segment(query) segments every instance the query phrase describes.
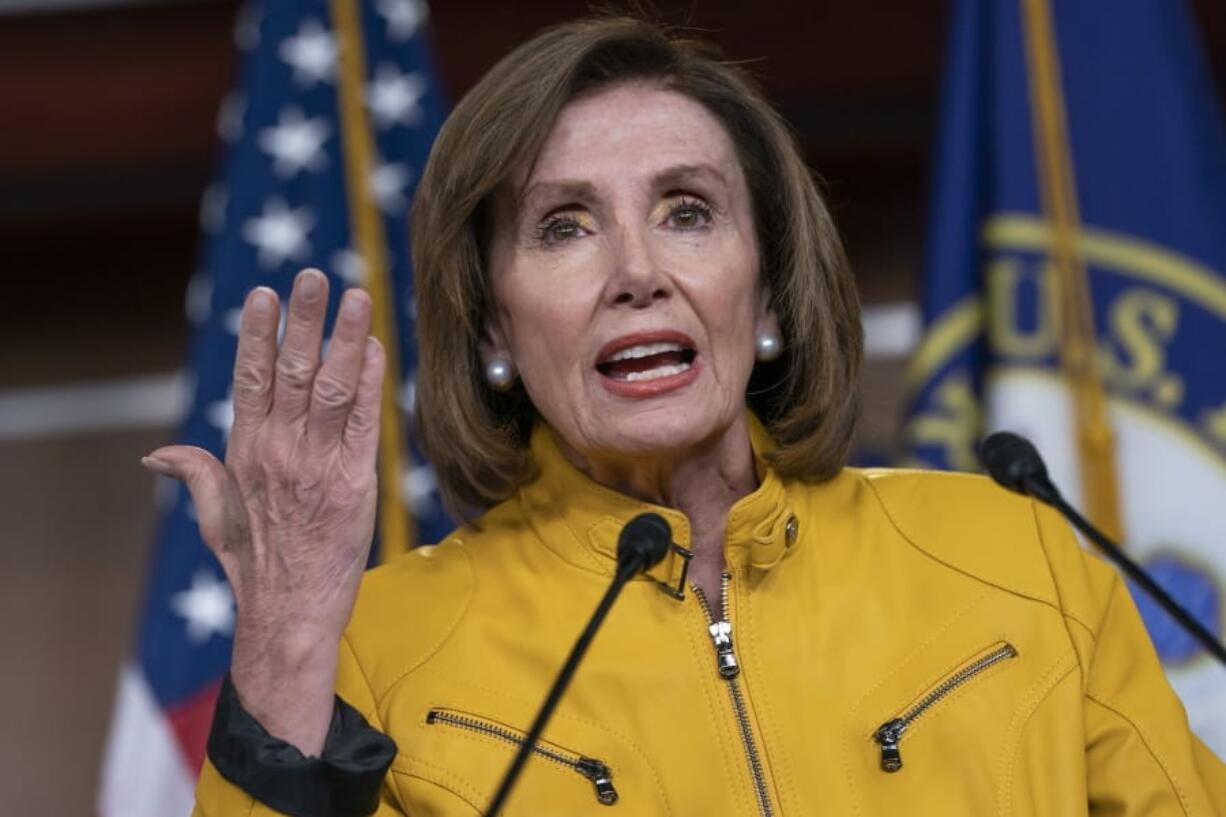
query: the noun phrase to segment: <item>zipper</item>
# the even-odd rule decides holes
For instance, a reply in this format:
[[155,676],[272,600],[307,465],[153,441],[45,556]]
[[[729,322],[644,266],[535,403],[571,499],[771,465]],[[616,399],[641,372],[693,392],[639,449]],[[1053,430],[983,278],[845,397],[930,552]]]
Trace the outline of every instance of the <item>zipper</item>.
[[[593,784],[597,800],[604,805],[612,805],[617,802],[619,796],[612,782],[612,771],[605,762],[538,741],[531,751],[538,756],[572,769]],[[442,724],[474,732],[495,738],[518,747],[524,743],[525,734],[489,721],[443,709],[431,709],[427,716],[427,724]]]
[[773,817],[774,813],[759,753],[754,738],[744,698],[738,678],[740,668],[734,651],[728,601],[731,573],[725,572],[721,574],[720,596],[720,617],[716,618],[704,591],[696,584],[691,585],[708,623],[708,629],[716,651],[716,669],[720,677],[728,682],[729,693],[762,817]]
[[883,771],[892,773],[901,769],[903,765],[900,749],[901,738],[914,722],[938,702],[975,677],[998,663],[1018,656],[1017,650],[1007,642],[1000,647],[966,665],[951,675],[904,713],[884,723],[875,730],[872,738],[879,744],[881,753],[880,766]]

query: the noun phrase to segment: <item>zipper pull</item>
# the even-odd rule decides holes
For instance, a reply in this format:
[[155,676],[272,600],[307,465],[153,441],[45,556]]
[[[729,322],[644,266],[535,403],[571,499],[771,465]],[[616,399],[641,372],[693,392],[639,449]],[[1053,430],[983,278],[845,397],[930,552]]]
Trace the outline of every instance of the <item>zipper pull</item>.
[[611,770],[602,762],[592,758],[582,757],[574,763],[574,769],[593,783],[598,801],[604,805],[613,805],[618,799],[618,794],[611,781]]
[[883,771],[892,773],[901,769],[903,765],[899,746],[902,735],[906,727],[906,721],[900,718],[896,718],[881,725],[874,734],[874,738],[881,747],[881,757],[880,764]]
[[731,679],[739,675],[739,665],[733,649],[731,634],[732,630],[731,622],[725,620],[719,620],[709,625],[709,630],[717,652],[717,668],[720,676],[726,679]]

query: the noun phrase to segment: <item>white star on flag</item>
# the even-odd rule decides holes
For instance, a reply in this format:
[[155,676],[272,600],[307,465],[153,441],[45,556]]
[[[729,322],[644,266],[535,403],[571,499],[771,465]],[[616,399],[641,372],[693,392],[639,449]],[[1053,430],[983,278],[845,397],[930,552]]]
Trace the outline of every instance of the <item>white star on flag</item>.
[[408,203],[405,190],[412,179],[411,169],[403,163],[381,163],[371,172],[370,179],[371,192],[384,214],[394,214],[406,207]]
[[228,396],[225,400],[210,402],[205,411],[206,420],[209,424],[216,428],[227,438],[233,424],[234,414],[232,397]]
[[212,298],[214,287],[212,276],[206,271],[198,270],[189,280],[185,296],[184,312],[187,318],[193,325],[201,325],[208,319],[212,311]]
[[262,215],[248,220],[242,226],[242,237],[257,248],[260,266],[274,270],[290,258],[303,261],[309,257],[311,246],[307,237],[316,222],[310,207],[290,209],[284,198],[273,197],[266,201]]
[[412,418],[415,408],[416,384],[415,377],[411,376],[406,376],[398,395],[398,402],[399,406],[407,418]]
[[247,108],[246,98],[240,93],[236,92],[230,92],[222,100],[219,106],[216,123],[217,133],[222,140],[228,143],[235,143],[242,137],[244,130],[244,121]]
[[306,119],[301,109],[295,106],[288,106],[280,111],[278,124],[274,127],[264,128],[258,135],[258,146],[274,158],[274,171],[283,178],[291,178],[305,169],[317,172],[328,164],[323,146],[332,132],[326,119],[322,117]]
[[420,119],[422,112],[418,104],[428,88],[424,77],[416,73],[402,73],[393,63],[382,63],[376,68],[374,80],[369,84],[367,91],[367,104],[372,113],[379,128],[384,129],[395,124],[412,125]]
[[224,637],[230,636],[233,631],[235,615],[233,595],[227,583],[217,578],[210,570],[198,570],[192,577],[191,587],[172,596],[170,602],[173,611],[185,619],[188,639],[197,644],[205,642],[215,633]]
[[297,34],[283,40],[278,50],[280,59],[292,68],[295,83],[301,87],[310,88],[321,82],[333,82],[339,49],[334,36],[316,19],[305,19],[300,25]]
[[386,20],[389,37],[393,40],[400,42],[410,39],[418,30],[427,17],[427,8],[425,3],[420,0],[375,0],[375,11]]
[[223,316],[222,323],[228,334],[238,336],[241,326],[241,319],[242,311],[240,307],[236,307],[226,311]]
[[402,497],[415,515],[423,515],[431,511],[434,504],[434,495],[437,485],[437,478],[432,468],[427,465],[415,465],[410,467],[404,475],[402,486]]
[[361,254],[350,248],[345,248],[334,253],[331,260],[334,272],[350,286],[361,286],[366,280],[366,266]]

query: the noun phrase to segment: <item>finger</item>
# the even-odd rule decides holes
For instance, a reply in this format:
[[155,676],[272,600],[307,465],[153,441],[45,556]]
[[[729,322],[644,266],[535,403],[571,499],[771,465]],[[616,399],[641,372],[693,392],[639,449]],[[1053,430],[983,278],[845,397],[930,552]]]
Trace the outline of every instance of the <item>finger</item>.
[[373,470],[377,461],[383,385],[387,358],[379,341],[371,337],[366,339],[364,347],[364,357],[353,406],[348,415],[344,431],[343,444],[347,457],[358,471]]
[[308,435],[317,446],[334,447],[338,445],[353,403],[363,363],[365,343],[371,327],[371,297],[362,289],[349,289],[343,296],[326,358],[314,379],[307,422]]
[[279,313],[276,293],[267,287],[257,287],[249,293],[242,309],[237,351],[234,365],[233,396],[234,420],[230,437],[232,445],[266,418],[271,405],[276,353],[276,337]]
[[193,446],[176,445],[159,448],[141,460],[142,464],[151,471],[183,482],[191,495],[202,537],[213,552],[220,557],[228,548],[226,541],[225,515],[227,474],[223,465],[209,451]]
[[327,304],[328,284],[326,277],[317,269],[305,269],[296,277],[290,299],[285,331],[277,358],[272,411],[277,418],[292,421],[304,416],[309,404],[311,387],[319,364],[320,348]]

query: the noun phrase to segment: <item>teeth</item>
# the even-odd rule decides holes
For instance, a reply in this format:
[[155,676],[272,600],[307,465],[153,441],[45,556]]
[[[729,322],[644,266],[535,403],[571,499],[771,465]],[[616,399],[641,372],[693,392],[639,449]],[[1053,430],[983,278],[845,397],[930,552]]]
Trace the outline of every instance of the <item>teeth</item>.
[[625,375],[624,380],[629,381],[639,381],[670,376],[682,373],[690,368],[690,364],[680,364],[676,365],[667,365],[640,372],[632,372]]
[[607,359],[611,362],[630,359],[636,359],[668,352],[684,352],[684,347],[680,344],[669,342],[638,345],[622,349]]

